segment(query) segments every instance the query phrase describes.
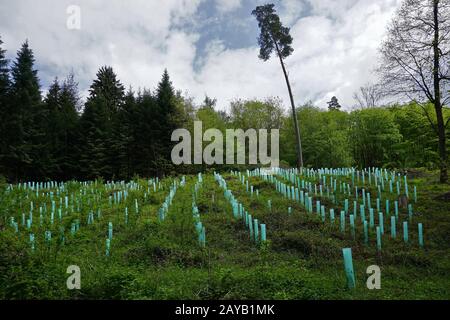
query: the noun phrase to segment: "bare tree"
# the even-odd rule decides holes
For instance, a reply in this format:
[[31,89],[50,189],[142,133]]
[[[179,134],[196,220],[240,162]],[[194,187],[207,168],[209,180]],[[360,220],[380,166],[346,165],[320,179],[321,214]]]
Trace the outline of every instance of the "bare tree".
[[[450,102],[450,67],[449,63],[450,53],[450,0],[405,0],[388,28],[388,35],[381,48],[382,62],[379,71],[381,75],[383,88],[387,89],[391,95],[402,96],[417,101],[424,111],[439,138],[440,172],[440,180],[443,184],[448,181],[447,166],[446,135],[445,131],[448,120],[443,118],[443,107]],[[436,115],[436,122],[427,112],[423,103],[433,103]]]
[[359,88],[359,92],[355,92],[353,98],[357,101],[358,105],[361,109],[368,108],[378,107],[384,96],[383,92],[380,90],[380,86],[376,84],[367,83],[367,84]]

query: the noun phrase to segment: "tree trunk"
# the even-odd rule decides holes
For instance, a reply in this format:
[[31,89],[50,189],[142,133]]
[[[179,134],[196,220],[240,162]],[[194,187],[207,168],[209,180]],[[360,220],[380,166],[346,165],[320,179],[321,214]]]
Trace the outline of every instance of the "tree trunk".
[[434,63],[433,78],[434,76],[434,104],[437,120],[437,127],[439,139],[440,168],[440,182],[445,183],[448,181],[447,164],[446,139],[441,100],[440,87],[439,64],[440,60],[439,43],[439,0],[434,0],[433,6],[434,22],[434,39],[433,43]]
[[289,80],[285,66],[280,52],[278,46],[275,42],[278,55],[282,68],[288,89],[289,93],[292,110],[292,114],[293,118],[297,144],[296,146],[297,152],[297,168],[299,169],[303,166],[303,162],[302,149],[300,133],[297,116],[292,92]]

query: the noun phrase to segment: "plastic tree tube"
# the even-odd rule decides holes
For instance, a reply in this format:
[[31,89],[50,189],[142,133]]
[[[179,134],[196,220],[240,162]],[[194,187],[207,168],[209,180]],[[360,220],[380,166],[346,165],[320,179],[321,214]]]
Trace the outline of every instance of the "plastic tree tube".
[[419,242],[419,246],[423,248],[424,244],[423,235],[423,227],[422,223],[419,223],[418,226],[418,230]]
[[380,212],[379,215],[379,223],[381,234],[384,234],[384,217],[382,212]]
[[403,238],[405,243],[408,243],[408,222],[406,221],[404,222],[403,223]]
[[381,231],[379,226],[376,227],[377,241],[377,247],[378,251],[381,251],[382,244],[381,237]]
[[258,219],[254,219],[254,234],[255,242],[258,242],[259,240],[259,232],[258,223]]
[[364,233],[364,242],[367,246],[368,242],[368,225],[367,221],[364,221],[363,225]]
[[261,230],[261,241],[264,242],[266,241],[266,226],[265,224],[261,224],[260,226]]
[[350,215],[349,218],[350,218],[350,222],[352,237],[355,238],[355,228],[354,215]]
[[111,240],[112,240],[113,234],[113,226],[112,222],[109,222],[108,227],[108,239]]
[[373,208],[370,208],[369,213],[370,217],[369,215],[369,220],[370,228],[374,228],[375,224],[374,219],[374,212]]
[[348,287],[351,289],[355,288],[356,283],[355,282],[355,278],[353,266],[352,257],[352,253],[351,248],[344,248],[343,251],[344,265],[346,274],[347,282]]
[[109,256],[110,254],[110,245],[111,241],[108,237],[106,240],[106,256]]
[[391,236],[394,240],[396,237],[396,218],[395,216],[391,216]]

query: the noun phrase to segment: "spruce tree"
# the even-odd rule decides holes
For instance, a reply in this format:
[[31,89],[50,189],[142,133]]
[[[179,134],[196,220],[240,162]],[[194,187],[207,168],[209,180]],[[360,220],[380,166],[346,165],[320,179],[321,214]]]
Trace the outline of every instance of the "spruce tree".
[[44,115],[41,100],[40,86],[37,72],[34,68],[34,56],[32,51],[29,47],[28,41],[26,41],[18,52],[16,60],[13,65],[11,71],[12,76],[11,97],[11,104],[9,104],[8,113],[5,120],[8,134],[8,149],[6,159],[6,163],[12,171],[12,179],[40,179],[44,175],[47,158],[42,149],[45,136],[44,131],[41,125],[44,119]]
[[61,173],[60,166],[62,159],[59,158],[59,149],[60,145],[59,138],[59,133],[63,124],[59,120],[59,114],[61,107],[61,103],[60,99],[61,93],[61,88],[57,78],[55,78],[49,89],[44,101],[45,119],[45,145],[44,149],[49,156],[49,160],[46,169],[46,176],[54,179],[58,179]]
[[156,160],[159,171],[166,172],[172,169],[171,155],[171,151],[174,144],[171,140],[172,133],[177,127],[177,116],[176,114],[177,110],[175,102],[175,92],[167,70],[165,68],[163,75],[156,92],[156,98],[158,106],[159,114],[157,118],[159,122],[158,127],[154,129],[159,131],[158,138],[158,143],[159,149],[157,153],[157,158]]
[[75,82],[73,73],[70,73],[62,85],[60,97],[60,115],[61,130],[59,133],[59,139],[60,143],[59,150],[60,167],[61,173],[60,177],[65,180],[77,178],[79,171],[79,164],[77,160],[77,151],[76,147],[78,142],[79,135],[77,129],[79,118],[78,110],[80,109],[80,100],[78,88],[78,83]]
[[1,44],[2,46],[3,42],[0,37],[0,119],[3,119],[0,122],[0,135],[2,138],[0,144],[0,175],[7,176],[9,170],[7,165],[5,162],[5,156],[8,151],[8,147],[7,143],[9,134],[5,126],[5,122],[8,111],[7,102],[8,104],[8,94],[10,86],[9,70],[8,61],[6,58],[6,51],[2,49]]
[[145,90],[137,96],[137,111],[138,119],[136,119],[136,133],[135,138],[136,144],[140,147],[135,158],[136,162],[136,171],[144,176],[149,176],[160,175],[163,161],[162,154],[164,148],[161,136],[163,123],[160,109],[158,105],[156,97],[148,90]]
[[141,121],[140,116],[137,112],[137,107],[136,100],[132,88],[130,87],[125,96],[123,105],[118,114],[118,123],[116,129],[116,138],[121,142],[118,146],[119,174],[120,177],[126,179],[131,179],[134,174],[140,174],[135,167],[136,161],[136,157],[139,153],[139,145],[137,145],[136,140],[139,135],[139,131],[137,130],[139,121]]
[[117,115],[123,103],[124,93],[124,88],[111,67],[101,67],[97,74],[97,78],[90,87],[90,95],[86,103],[84,112],[81,118],[80,128],[83,136],[81,142],[81,157],[80,162],[81,170],[85,178],[94,178],[98,177],[113,178],[117,176],[120,166],[120,162],[117,153],[120,149],[121,142],[115,133],[114,126],[117,125]]
[[3,42],[0,36],[0,98],[0,102],[4,102],[3,98],[6,98],[6,95],[10,86],[9,70],[8,61],[6,58],[6,50],[2,49],[1,44],[2,46]]

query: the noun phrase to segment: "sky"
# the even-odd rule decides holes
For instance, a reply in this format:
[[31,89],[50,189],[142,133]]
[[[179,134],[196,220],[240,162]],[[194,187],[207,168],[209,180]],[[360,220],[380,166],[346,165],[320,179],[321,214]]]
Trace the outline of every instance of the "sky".
[[[289,107],[289,96],[279,62],[274,55],[267,63],[258,58],[258,26],[251,12],[255,7],[271,0],[37,0],[0,0],[0,34],[9,59],[13,60],[22,43],[27,39],[34,52],[43,92],[55,78],[64,79],[72,70],[83,96],[86,95],[99,67],[106,65],[112,66],[125,87],[154,89],[161,78],[163,71],[167,68],[175,88],[192,97],[196,103],[201,103],[206,95],[217,99],[218,109],[227,110],[231,101],[238,99],[263,99],[273,96],[281,98],[285,107]],[[367,83],[376,81],[375,69],[378,61],[378,50],[385,35],[386,28],[401,0],[272,0],[283,23],[291,29],[294,52],[286,61],[295,101],[298,106],[310,102],[325,109],[332,96],[337,96],[344,109],[350,110],[356,103],[353,98],[354,92]],[[73,21],[74,12],[67,9],[75,5],[80,9],[80,29],[67,28],[67,23]]]

